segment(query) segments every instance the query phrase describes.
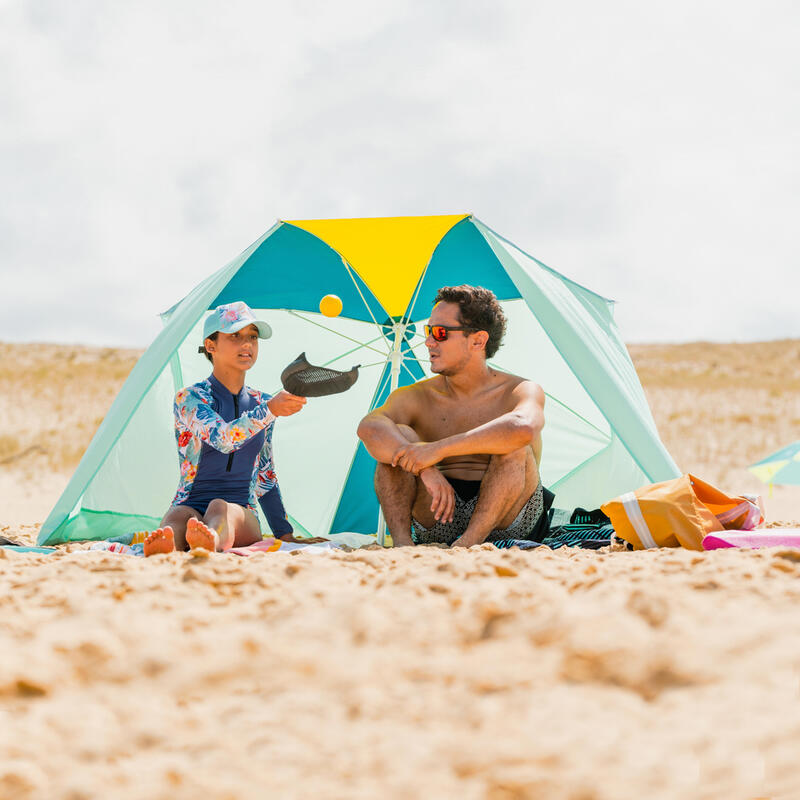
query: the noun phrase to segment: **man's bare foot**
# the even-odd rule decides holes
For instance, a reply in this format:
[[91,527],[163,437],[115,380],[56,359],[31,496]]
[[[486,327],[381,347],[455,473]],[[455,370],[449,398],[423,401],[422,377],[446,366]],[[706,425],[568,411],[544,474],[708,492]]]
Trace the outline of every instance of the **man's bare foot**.
[[186,531],[186,540],[190,549],[203,548],[214,553],[218,548],[219,542],[219,538],[216,532],[207,526],[200,519],[192,518],[188,520]]
[[151,556],[156,554],[169,553],[175,551],[174,534],[170,526],[158,529],[147,534],[144,540],[143,547],[145,556]]

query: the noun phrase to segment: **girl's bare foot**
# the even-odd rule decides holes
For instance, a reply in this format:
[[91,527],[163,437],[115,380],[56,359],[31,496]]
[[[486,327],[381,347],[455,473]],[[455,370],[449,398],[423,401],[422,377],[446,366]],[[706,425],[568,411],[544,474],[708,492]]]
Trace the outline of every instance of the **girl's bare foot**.
[[144,555],[148,556],[165,553],[169,553],[175,551],[174,534],[172,528],[167,526],[151,532],[146,535],[143,543]]
[[203,548],[209,551],[214,552],[218,550],[219,544],[219,538],[216,532],[207,526],[200,519],[192,518],[187,521],[186,536],[186,541],[190,549]]

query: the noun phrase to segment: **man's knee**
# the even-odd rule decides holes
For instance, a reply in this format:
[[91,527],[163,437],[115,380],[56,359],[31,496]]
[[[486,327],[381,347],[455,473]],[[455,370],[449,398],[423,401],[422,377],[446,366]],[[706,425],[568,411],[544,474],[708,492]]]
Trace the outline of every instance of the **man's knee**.
[[522,492],[528,480],[528,463],[530,448],[525,447],[503,454],[496,454],[491,456],[486,476],[490,475],[496,479],[491,481],[493,488],[504,494],[515,495]]
[[531,457],[531,451],[529,446],[517,449],[505,454],[495,454],[490,457],[490,463],[499,466],[510,465],[508,466],[517,465],[525,466],[529,457]]
[[[394,467],[389,464],[378,462],[376,468],[374,479],[374,485],[377,492],[379,493],[387,487],[408,486],[415,484],[415,477],[398,466]],[[417,442],[421,439],[412,427],[403,424],[397,426],[401,434],[410,442]]]
[[415,484],[415,479],[413,475],[398,467],[393,467],[389,464],[378,462],[375,472],[374,483],[376,491],[380,497],[381,492],[388,488],[407,487]]

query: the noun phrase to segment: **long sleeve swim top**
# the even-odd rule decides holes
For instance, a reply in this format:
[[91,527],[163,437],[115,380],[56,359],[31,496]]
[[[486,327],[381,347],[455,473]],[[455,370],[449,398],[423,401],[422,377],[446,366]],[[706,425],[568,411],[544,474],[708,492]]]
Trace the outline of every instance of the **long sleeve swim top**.
[[272,396],[244,386],[238,394],[233,394],[212,375],[208,379],[184,388],[176,394],[173,407],[180,468],[180,481],[173,503],[191,505],[191,497],[211,493],[215,496],[244,505],[256,513],[256,501],[277,484],[272,455],[272,434],[275,418],[266,404]]

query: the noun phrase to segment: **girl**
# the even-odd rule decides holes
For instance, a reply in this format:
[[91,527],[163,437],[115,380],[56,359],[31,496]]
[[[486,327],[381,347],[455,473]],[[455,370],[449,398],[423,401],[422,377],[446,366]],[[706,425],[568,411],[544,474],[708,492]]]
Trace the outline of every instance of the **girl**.
[[146,536],[144,544],[145,555],[199,547],[214,551],[250,545],[262,539],[255,502],[259,502],[274,534],[285,540],[309,542],[318,540],[295,540],[283,506],[272,461],[271,438],[275,417],[294,415],[305,405],[306,399],[281,390],[274,397],[245,386],[245,373],[257,362],[259,339],[268,339],[273,332],[267,323],[256,319],[251,309],[243,301],[218,306],[205,320],[203,345],[198,349],[214,364],[211,377],[178,391],[174,404],[175,428],[180,464],[180,481],[176,495],[159,528]]

